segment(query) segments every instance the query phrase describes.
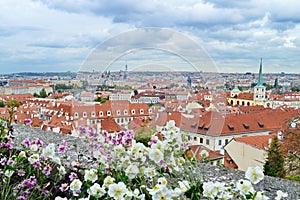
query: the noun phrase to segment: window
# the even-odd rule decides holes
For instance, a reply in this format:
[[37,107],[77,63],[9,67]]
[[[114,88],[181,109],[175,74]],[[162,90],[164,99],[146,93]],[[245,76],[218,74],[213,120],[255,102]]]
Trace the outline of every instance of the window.
[[133,108],[131,111],[131,114],[135,114],[135,110]]
[[219,146],[223,145],[222,144],[222,140],[219,140],[218,143]]
[[74,114],[74,118],[78,118],[78,112],[75,112]]
[[149,112],[150,113],[152,113],[152,109],[150,107]]
[[228,139],[225,139],[225,144],[228,144]]
[[206,145],[209,145],[209,139],[206,139]]
[[120,110],[117,110],[116,113],[116,115],[120,115]]
[[144,110],[142,109],[140,109],[140,114],[144,114]]
[[126,110],[124,110],[124,115],[128,115],[128,111]]
[[200,138],[200,143],[203,143],[203,138]]
[[107,116],[111,116],[111,111],[107,111]]
[[103,116],[103,111],[100,111],[99,114],[99,116]]
[[83,112],[83,117],[86,118],[87,117],[87,113],[85,112]]
[[95,117],[95,112],[91,112],[91,117]]
[[197,141],[197,137],[194,137],[194,141]]

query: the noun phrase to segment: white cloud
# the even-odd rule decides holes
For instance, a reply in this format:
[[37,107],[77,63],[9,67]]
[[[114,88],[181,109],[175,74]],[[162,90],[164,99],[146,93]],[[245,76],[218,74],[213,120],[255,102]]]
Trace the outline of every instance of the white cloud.
[[[251,0],[240,1],[236,0],[229,1],[225,0],[167,0],[163,1],[155,0],[144,1],[134,0],[125,1],[121,0],[112,1],[104,0],[26,0],[22,1],[14,0],[2,0],[0,4],[0,48],[0,56],[5,57],[0,63],[0,69],[7,70],[7,65],[16,69],[26,69],[45,70],[42,66],[56,65],[58,69],[78,68],[96,45],[112,37],[137,27],[154,27],[169,28],[184,33],[194,39],[207,50],[222,71],[231,70],[240,70],[242,64],[248,67],[256,64],[256,60],[262,57],[268,58],[266,62],[270,61],[272,66],[289,65],[285,69],[292,72],[300,63],[295,57],[300,54],[300,17],[298,9],[300,5],[300,1],[294,0],[275,0],[271,1]],[[183,40],[177,40],[178,45],[173,45],[174,48],[190,48]],[[145,38],[140,38],[134,37],[126,39],[142,43]],[[117,41],[115,48],[119,48],[124,41]],[[151,38],[154,43],[163,38]],[[238,68],[233,68],[235,61]],[[228,66],[228,62],[233,63],[232,66]]]

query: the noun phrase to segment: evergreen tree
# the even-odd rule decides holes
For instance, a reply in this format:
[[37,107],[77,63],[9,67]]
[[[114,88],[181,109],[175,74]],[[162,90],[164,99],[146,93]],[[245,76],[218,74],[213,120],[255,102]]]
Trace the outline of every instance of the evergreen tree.
[[40,92],[39,95],[40,98],[46,98],[48,96],[44,87]]
[[268,156],[265,164],[264,165],[264,174],[267,175],[275,177],[283,177],[285,176],[284,165],[284,157],[281,151],[280,150],[280,145],[278,142],[278,138],[276,137],[274,137],[269,150],[268,152]]

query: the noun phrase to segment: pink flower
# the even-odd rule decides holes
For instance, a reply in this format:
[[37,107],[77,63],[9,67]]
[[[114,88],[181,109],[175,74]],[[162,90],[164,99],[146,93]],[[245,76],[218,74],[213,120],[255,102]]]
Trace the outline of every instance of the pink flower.
[[33,161],[32,166],[38,169],[42,168],[41,167],[41,163],[39,162],[34,162]]
[[60,187],[59,188],[61,192],[64,192],[68,190],[69,188],[68,184],[66,183],[62,183]]
[[11,165],[10,166],[14,165],[15,161],[11,160],[8,160],[7,163],[7,165]]
[[71,172],[71,174],[69,176],[70,181],[72,181],[77,178],[77,174],[73,172]]
[[29,126],[30,125],[32,124],[32,120],[28,118],[29,119],[25,119],[24,121],[25,125]]
[[63,145],[60,145],[58,148],[58,152],[61,153],[65,153],[67,151],[67,147]]
[[31,146],[31,142],[30,142],[29,138],[25,138],[23,141],[23,145],[28,148]]
[[43,141],[41,139],[38,138],[35,140],[35,144],[39,146],[40,147],[44,146],[43,145]]
[[51,171],[51,167],[49,165],[45,167],[44,168],[42,172],[43,174],[48,175],[49,175]]
[[18,170],[18,176],[25,176],[25,171],[23,169],[19,169],[21,170]]

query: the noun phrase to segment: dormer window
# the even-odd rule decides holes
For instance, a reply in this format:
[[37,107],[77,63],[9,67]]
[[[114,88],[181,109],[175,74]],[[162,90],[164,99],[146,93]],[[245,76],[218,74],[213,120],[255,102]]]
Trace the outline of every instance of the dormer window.
[[87,113],[85,112],[83,112],[83,117],[86,118],[87,117]]
[[150,113],[152,113],[152,109],[150,107],[149,112]]
[[111,111],[107,111],[107,116],[111,116]]
[[99,114],[100,117],[103,116],[103,111],[100,111]]
[[230,131],[233,131],[234,130],[234,126],[230,124],[228,124],[228,127]]
[[131,112],[131,114],[135,114],[135,109],[132,109]]
[[260,128],[263,128],[264,126],[264,124],[260,121],[258,121],[258,124]]
[[91,117],[95,117],[95,112],[91,112]]
[[142,109],[140,109],[140,114],[144,114],[144,110]]
[[78,112],[75,112],[74,114],[74,118],[78,118],[79,114],[78,116]]
[[128,115],[128,111],[126,110],[124,110],[124,115]]
[[243,123],[243,125],[245,129],[249,129],[249,125],[245,123]]

